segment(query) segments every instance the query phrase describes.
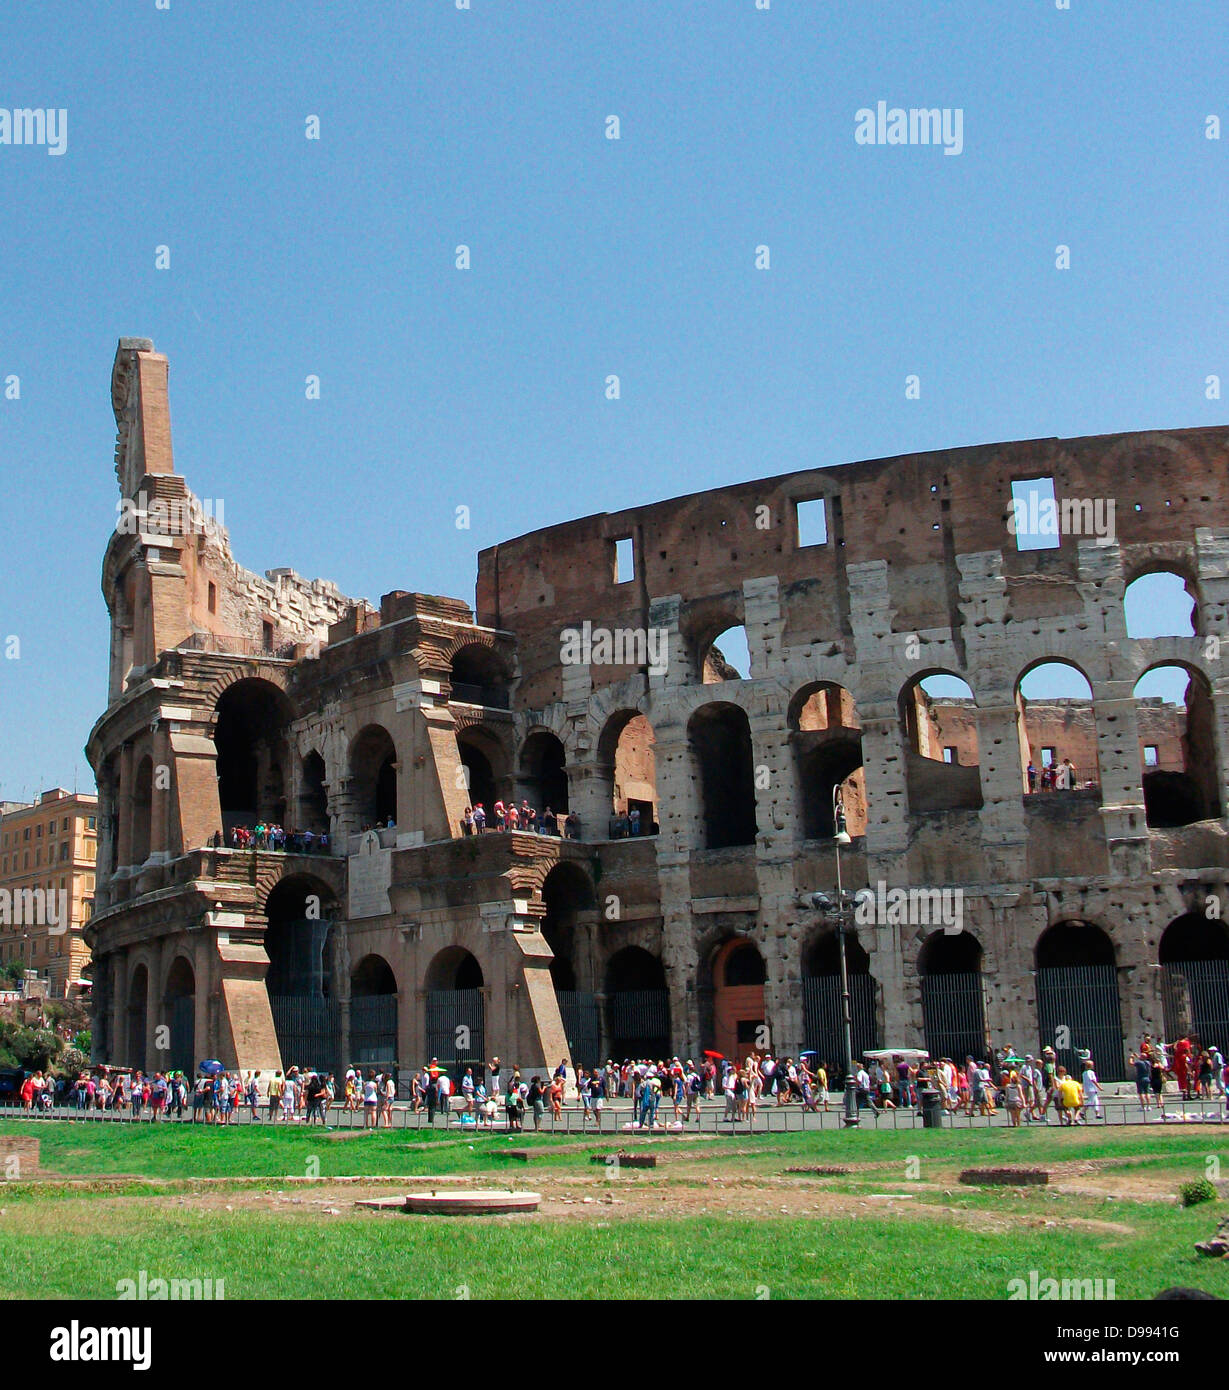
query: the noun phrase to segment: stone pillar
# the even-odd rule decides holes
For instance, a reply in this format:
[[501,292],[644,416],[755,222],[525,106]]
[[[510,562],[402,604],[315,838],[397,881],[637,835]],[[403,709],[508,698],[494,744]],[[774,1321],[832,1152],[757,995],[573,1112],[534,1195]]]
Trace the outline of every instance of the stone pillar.
[[132,743],[126,743],[121,747],[119,763],[118,829],[117,870],[130,867],[132,851],[133,766],[134,760]]
[[169,841],[168,823],[171,800],[170,787],[171,758],[168,733],[165,725],[160,721],[151,739],[151,751],[153,762],[151,785],[150,859],[160,863],[168,857]]
[[126,955],[119,953],[110,953],[105,958],[110,967],[112,980],[111,1023],[109,1043],[109,1055],[102,1060],[121,1065],[125,1060],[124,1053],[127,1043],[127,1016],[129,973]]
[[976,715],[980,775],[983,803],[979,816],[982,849],[985,857],[985,869],[979,876],[992,881],[1020,881],[1028,877],[1027,854],[1028,829],[1023,799],[1025,786],[1022,778],[1017,706],[1009,691],[979,694]]
[[1093,705],[1102,800],[1101,812],[1112,871],[1118,877],[1137,879],[1149,873],[1151,866],[1149,834],[1143,797],[1137,714],[1132,680],[1108,682],[1094,693]]
[[161,947],[156,945],[150,952],[146,996],[145,1023],[145,1056],[135,1063],[147,1074],[158,1067],[160,1059],[156,1046],[156,1031],[161,1020],[162,1004],[160,983],[162,974],[160,965]]
[[870,877],[898,878],[901,871],[900,862],[908,847],[907,804],[904,751],[901,741],[899,719],[896,709],[884,701],[860,711],[867,805],[866,845]]
[[352,778],[346,776],[336,778],[334,783],[330,785],[328,809],[334,853],[347,853],[349,836],[359,833],[360,822],[356,804],[356,794]]
[[699,1003],[695,988],[699,962],[695,942],[695,930],[691,912],[690,857],[688,852],[675,852],[660,838],[656,846],[661,908],[663,917],[662,958],[669,995],[671,1038],[677,1050],[695,1053],[700,1047]]

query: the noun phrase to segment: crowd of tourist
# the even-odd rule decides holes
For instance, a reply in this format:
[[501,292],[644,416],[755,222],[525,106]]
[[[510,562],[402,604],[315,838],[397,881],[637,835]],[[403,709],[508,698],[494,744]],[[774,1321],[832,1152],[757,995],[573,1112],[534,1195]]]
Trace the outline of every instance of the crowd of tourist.
[[[316,833],[309,829],[287,831],[281,825],[259,821],[253,826],[236,825],[232,827],[230,837],[231,848],[241,850],[255,849],[300,854],[331,854],[330,838],[327,831]],[[215,846],[221,846],[221,832],[216,833],[214,839]]]
[[559,815],[548,805],[540,812],[525,799],[518,806],[514,800],[504,801],[500,799],[493,802],[489,815],[482,801],[465,807],[461,822],[462,835],[481,835],[489,831],[500,832],[520,831],[573,839],[579,838],[581,821],[575,812],[564,815],[561,828]]
[[1028,792],[1074,790],[1079,787],[1077,772],[1069,757],[1059,762],[1055,760],[1038,770],[1030,759],[1027,768]]

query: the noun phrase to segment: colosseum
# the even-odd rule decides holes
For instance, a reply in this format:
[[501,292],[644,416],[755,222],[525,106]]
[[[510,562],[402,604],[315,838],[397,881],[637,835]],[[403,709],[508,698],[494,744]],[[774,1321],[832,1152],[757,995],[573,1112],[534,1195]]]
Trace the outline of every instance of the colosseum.
[[[796,472],[546,528],[480,553],[475,602],[397,590],[374,607],[284,569],[252,574],[233,560],[226,532],[173,470],[166,361],[147,339],[121,339],[111,375],[121,519],[107,547],[101,582],[111,621],[109,700],[87,743],[100,794],[98,889],[92,924],[96,1060],[189,1069],[206,1055],[240,1067],[503,1059],[523,1065],[762,1048],[843,1058],[838,946],[847,945],[855,1048],[915,1045],[949,1056],[1058,1040],[1062,1061],[1089,1047],[1105,1080],[1125,1075],[1126,1047],[1145,1032],[1229,1044],[1229,841],[1229,685],[1220,660],[1229,606],[1228,428],[994,444]],[[1113,534],[1064,535],[1030,549],[1009,524],[1021,484],[1053,498],[1114,501]],[[1167,637],[1130,635],[1127,589],[1162,574],[1188,595],[1192,618]],[[572,833],[463,833],[467,805],[502,800],[551,808]],[[1185,680],[1185,703],[1136,691],[1160,667]],[[1064,695],[1029,694],[1031,676],[1059,666],[1074,685]],[[243,843],[243,830],[265,824],[288,831],[284,848]],[[814,895],[835,900],[838,869],[844,889],[872,891],[835,916]],[[1073,786],[1047,785],[1070,758]]]

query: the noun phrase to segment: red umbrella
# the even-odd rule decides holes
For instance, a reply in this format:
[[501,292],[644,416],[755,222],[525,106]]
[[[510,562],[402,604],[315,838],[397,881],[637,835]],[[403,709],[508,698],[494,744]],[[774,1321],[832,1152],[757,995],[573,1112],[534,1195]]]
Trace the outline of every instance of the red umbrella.
[[715,1060],[725,1060],[724,1055],[717,1051],[709,1050],[705,1050],[703,1053],[704,1056]]

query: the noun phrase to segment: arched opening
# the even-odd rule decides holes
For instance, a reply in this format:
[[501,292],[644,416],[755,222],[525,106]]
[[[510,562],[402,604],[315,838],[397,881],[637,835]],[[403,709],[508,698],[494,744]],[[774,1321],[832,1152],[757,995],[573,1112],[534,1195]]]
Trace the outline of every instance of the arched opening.
[[640,947],[628,946],[615,953],[608,962],[605,975],[608,1022],[611,1038],[610,1052],[617,1060],[630,1059],[664,1060],[671,1055],[669,996],[662,961]]
[[1198,599],[1193,587],[1184,576],[1172,570],[1154,570],[1141,575],[1127,585],[1122,598],[1128,638],[1153,638],[1167,636],[1194,636],[1198,630]]
[[530,734],[522,747],[520,780],[525,790],[523,795],[539,813],[549,806],[556,814],[569,811],[568,786],[565,749],[558,737],[547,731],[538,730]]
[[1096,724],[1091,687],[1086,677],[1075,665],[1064,661],[1043,661],[1027,669],[1018,680],[1015,693],[1022,789],[1026,795],[1097,788],[1100,782]]
[[397,984],[393,970],[384,958],[376,954],[369,954],[361,959],[352,970],[350,984],[350,1059],[361,1066],[392,1070],[396,1081],[397,1066],[398,1010]]
[[748,679],[752,674],[750,651],[745,627],[741,625],[731,625],[717,633],[713,638],[702,645],[698,653],[701,682],[705,684],[714,684],[726,681]]
[[688,740],[701,794],[702,814],[702,848],[715,849],[754,844],[757,830],[753,757],[750,728],[746,713],[740,707],[726,703],[713,703],[696,710],[688,723]]
[[1140,746],[1141,776],[1148,827],[1171,828],[1220,817],[1214,704],[1208,682],[1201,672],[1174,664],[1154,666],[1141,677],[1134,689]]
[[574,863],[559,863],[547,875],[541,890],[546,909],[542,924],[543,935],[554,955],[551,972],[571,1059],[579,1065],[591,1065],[600,1061],[600,1020],[596,996],[591,989],[578,990],[577,961],[579,951],[588,941],[578,920],[579,914],[592,911],[597,904],[593,886],[585,871]]
[[127,1012],[127,1065],[133,1068],[144,1070],[146,1063],[147,1031],[146,1027],[149,985],[149,972],[144,963],[137,965],[133,972],[129,986]]
[[151,846],[153,765],[150,756],[144,756],[138,765],[134,778],[132,809],[131,863],[135,866],[143,865],[149,857]]
[[461,703],[504,709],[509,708],[509,691],[510,675],[502,659],[491,647],[475,643],[464,646],[454,654],[451,666],[451,701]]
[[478,960],[468,951],[455,944],[442,950],[430,962],[425,979],[426,1049],[428,1056],[446,1065],[455,1066],[454,1080],[458,1080],[465,1066],[474,1066],[476,1075],[485,1062],[485,1010],[484,975]]
[[195,1068],[195,973],[189,961],[184,956],[177,956],[171,966],[167,979],[165,995],[170,1031],[169,1067],[191,1076]]
[[302,831],[310,830],[315,835],[329,832],[325,763],[319,752],[312,750],[302,760],[300,779],[299,823],[296,828]]
[[727,1058],[740,1061],[752,1051],[764,1051],[767,1045],[765,998],[766,967],[763,957],[755,944],[743,938],[733,938],[717,948],[713,962],[713,1047]]
[[612,816],[609,831],[611,838],[621,838],[625,835],[647,835],[657,833],[657,796],[655,766],[655,735],[651,724],[645,716],[633,710],[622,710],[609,718],[598,741],[597,760],[597,776],[608,785]]
[[[824,1063],[832,1090],[839,1090],[845,1073],[844,1012],[840,980],[840,944],[836,927],[825,927],[812,941],[802,956],[802,986],[805,1047]],[[879,1016],[878,983],[871,973],[870,958],[853,929],[846,934],[846,956],[850,998],[851,1033],[855,1063],[866,1051],[881,1046]]]
[[[486,813],[487,829],[493,827],[493,804],[498,799],[506,800],[513,792],[509,758],[502,742],[489,729],[474,724],[459,730],[457,734],[458,752],[466,780],[468,802],[473,806],[482,805]],[[557,812],[559,808],[552,805],[551,809]]]
[[291,875],[279,881],[271,890],[266,901],[265,911],[267,923],[264,942],[270,962],[266,980],[269,995],[320,998],[331,992],[324,952],[329,927],[336,913],[336,902],[331,889],[319,879],[306,875]]
[[1203,913],[1189,912],[1171,921],[1162,935],[1158,949],[1165,1022],[1166,1038],[1172,1041],[1184,1036],[1196,1039],[1201,1047],[1216,1045],[1224,1052],[1229,1043],[1229,929],[1222,918],[1209,918]]
[[840,786],[847,831],[852,837],[865,836],[868,810],[863,765],[861,726],[854,699],[848,690],[834,683],[820,682],[805,687],[792,697],[788,715],[803,833],[805,839],[831,839],[835,833],[833,810],[833,790]]
[[252,677],[230,685],[218,699],[214,737],[217,754],[218,788],[224,835],[228,843],[230,831],[236,824],[251,827],[258,823],[284,825],[286,813],[283,764],[287,753],[286,731],[293,715],[286,694],[270,682]]
[[976,706],[972,690],[964,680],[947,672],[937,672],[912,679],[902,690],[898,699],[903,740],[906,751],[906,778],[909,812],[916,814],[964,809],[980,809],[983,804],[980,777]]
[[360,824],[364,829],[396,822],[397,810],[397,754],[391,735],[381,725],[367,725],[357,736],[351,746],[349,761],[355,799],[355,808]]
[[974,934],[963,931],[953,935],[940,931],[930,935],[923,944],[918,959],[926,1050],[936,1059],[947,1058],[960,1067],[969,1055],[980,1060],[988,1055],[988,1040],[985,1018],[982,947]]
[[1082,1070],[1080,1052],[1090,1052],[1101,1080],[1125,1080],[1125,1065],[1115,950],[1110,936],[1098,925],[1077,919],[1054,923],[1038,940],[1035,951],[1038,1021],[1042,1045],[1054,1046],[1058,1062],[1077,1074]]

